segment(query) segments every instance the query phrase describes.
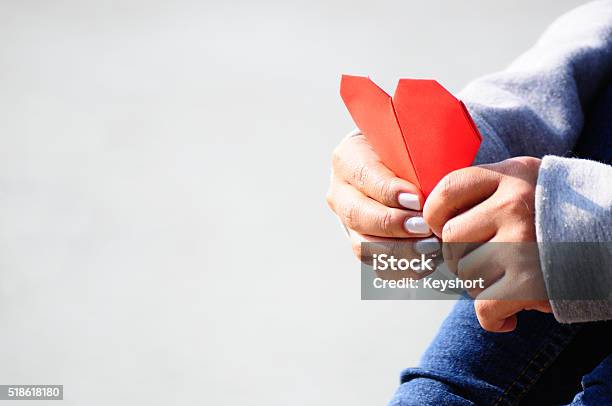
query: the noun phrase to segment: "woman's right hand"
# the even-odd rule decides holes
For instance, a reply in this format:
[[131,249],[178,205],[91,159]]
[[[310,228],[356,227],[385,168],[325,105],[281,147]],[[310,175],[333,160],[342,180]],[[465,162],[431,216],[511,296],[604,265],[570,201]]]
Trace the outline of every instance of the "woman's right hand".
[[431,235],[431,231],[423,219],[421,211],[425,200],[416,186],[407,181],[397,177],[382,162],[367,140],[361,133],[344,139],[333,152],[331,181],[327,195],[327,202],[349,231],[355,255],[361,259],[361,241],[380,241],[386,238],[424,238]]

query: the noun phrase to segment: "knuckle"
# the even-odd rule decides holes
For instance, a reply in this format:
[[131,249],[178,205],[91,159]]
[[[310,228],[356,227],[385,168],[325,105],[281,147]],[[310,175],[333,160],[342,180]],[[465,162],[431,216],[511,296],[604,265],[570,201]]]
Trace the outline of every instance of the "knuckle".
[[348,203],[345,207],[342,215],[345,226],[351,229],[356,229],[359,225],[359,208],[357,204],[353,203]]
[[491,170],[497,171],[501,174],[507,175],[512,173],[516,165],[516,161],[515,157],[512,157],[499,162],[487,165],[487,168]]
[[516,157],[508,159],[502,162],[503,165],[502,170],[505,174],[517,177],[531,179],[534,173],[537,174],[539,167],[541,161],[537,158],[525,156],[521,157]]
[[452,172],[444,177],[441,182],[442,182],[442,187],[440,191],[440,195],[439,198],[443,200],[447,200],[451,195],[458,181],[456,173]]
[[394,197],[393,195],[394,185],[392,180],[388,179],[383,179],[378,182],[377,186],[378,194],[381,198],[383,200],[382,203],[391,203]]
[[534,212],[535,207],[535,194],[533,190],[529,189],[525,189],[517,194],[517,199],[520,204],[521,208],[529,213]]
[[457,241],[456,240],[457,230],[457,226],[455,221],[451,220],[445,223],[442,229],[441,237],[444,242],[459,242]]
[[369,175],[369,169],[366,165],[362,164],[360,164],[353,173],[353,177],[356,185],[360,188],[363,188],[366,183],[367,183]]
[[379,222],[379,226],[382,231],[387,234],[392,234],[393,232],[394,217],[392,212],[390,211],[386,211],[380,218]]
[[533,214],[533,205],[534,195],[524,190],[516,190],[513,194],[507,198],[501,200],[500,203],[501,209],[508,215],[520,217],[527,215]]

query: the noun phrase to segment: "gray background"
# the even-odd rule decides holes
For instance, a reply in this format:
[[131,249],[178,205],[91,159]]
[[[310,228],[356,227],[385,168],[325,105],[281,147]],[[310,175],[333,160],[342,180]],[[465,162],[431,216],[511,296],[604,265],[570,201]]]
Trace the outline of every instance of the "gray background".
[[471,79],[502,68],[535,40],[549,22],[580,1],[304,1],[300,2],[114,1],[0,1],[0,375],[1,384],[64,384],[66,404],[229,405],[373,405],[386,403],[395,388],[401,368],[414,364],[452,303],[446,302],[360,302],[359,268],[336,221],[324,203],[331,149],[353,125],[337,94],[340,73],[366,73],[391,91],[398,77],[434,77],[455,92]]

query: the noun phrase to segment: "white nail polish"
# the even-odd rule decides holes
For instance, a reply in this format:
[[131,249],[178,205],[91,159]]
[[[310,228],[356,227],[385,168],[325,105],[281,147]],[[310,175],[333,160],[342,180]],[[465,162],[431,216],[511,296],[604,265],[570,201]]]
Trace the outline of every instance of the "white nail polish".
[[430,238],[422,239],[415,242],[414,247],[415,251],[421,254],[426,254],[424,255],[430,254],[439,250],[440,248],[440,244],[437,238],[432,237]]
[[431,232],[428,226],[422,217],[410,217],[405,220],[404,224],[404,228],[409,232],[415,234],[430,234]]
[[421,210],[421,206],[417,195],[412,194],[408,193],[400,193],[398,197],[398,203],[402,206],[408,209],[417,211]]

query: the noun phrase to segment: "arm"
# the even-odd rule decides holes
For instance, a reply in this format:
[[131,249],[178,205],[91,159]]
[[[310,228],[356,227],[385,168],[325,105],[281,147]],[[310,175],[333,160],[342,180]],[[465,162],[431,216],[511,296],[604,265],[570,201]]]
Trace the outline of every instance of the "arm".
[[[572,149],[583,127],[583,108],[589,104],[608,76],[612,76],[610,38],[612,19],[612,1],[592,3],[578,8],[562,17],[549,28],[536,45],[504,71],[478,80],[469,85],[459,97],[465,102],[484,138],[476,163],[501,161],[511,156],[528,155],[564,154]],[[415,187],[396,177],[385,168],[362,135],[343,140],[334,153],[332,177],[326,201],[349,229],[355,253],[360,258],[360,235],[366,234],[382,238],[422,237],[430,233],[419,212],[423,204],[423,198]],[[529,224],[534,227],[533,210]],[[509,194],[509,198],[515,195],[513,189]]]
[[535,45],[516,60],[504,71],[481,78],[468,85],[459,96],[465,103],[484,137],[484,141],[475,163],[496,162],[513,156],[526,155],[540,157],[547,155],[564,155],[571,151],[583,128],[585,107],[590,105],[597,92],[612,75],[612,1],[596,1],[577,8],[557,19],[546,31]]
[[[519,58],[504,71],[478,80],[467,86],[461,96],[485,137],[477,162],[490,162],[518,155],[542,156],[547,155],[565,155],[573,149],[583,129],[585,110],[592,106],[595,98],[612,78],[612,1],[597,1],[575,9],[560,18],[548,28],[536,45]],[[561,322],[573,322],[612,319],[612,255],[610,244],[602,245],[596,261],[589,263],[584,256],[577,256],[575,251],[556,242],[612,242],[612,167],[589,161],[545,156],[539,171],[535,198],[537,239],[541,244],[541,265],[555,317]],[[608,291],[608,300],[562,300],[566,298],[588,299],[589,295],[601,297]]]

